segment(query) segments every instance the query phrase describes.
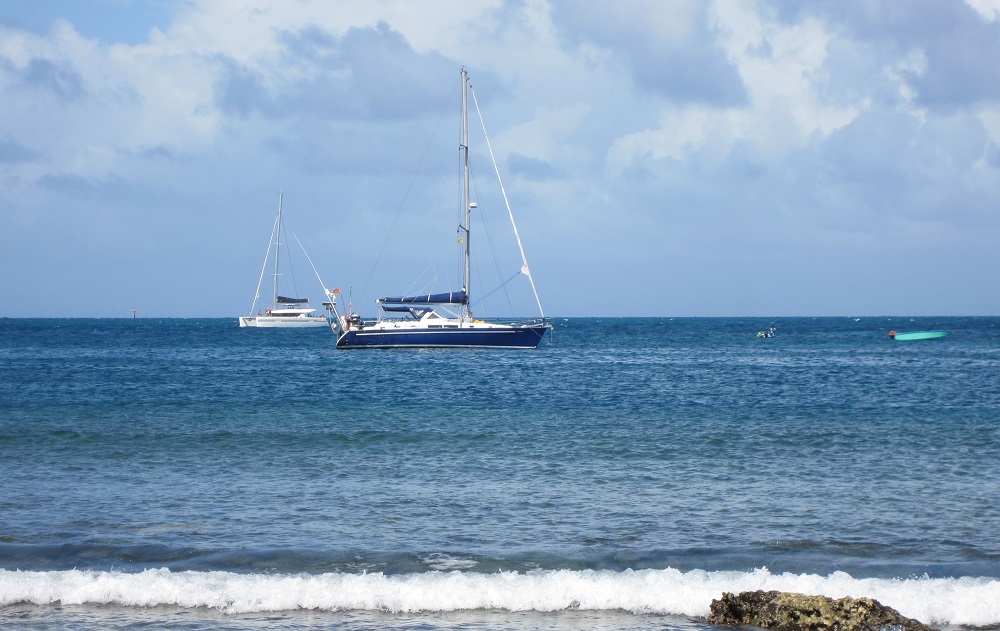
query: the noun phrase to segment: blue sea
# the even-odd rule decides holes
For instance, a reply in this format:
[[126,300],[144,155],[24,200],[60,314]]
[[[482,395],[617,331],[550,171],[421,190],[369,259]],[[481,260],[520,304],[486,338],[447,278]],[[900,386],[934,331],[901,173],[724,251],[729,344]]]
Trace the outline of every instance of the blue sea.
[[[552,337],[536,350],[336,350],[329,330],[239,329],[235,319],[0,319],[0,627],[27,629],[666,629],[704,631],[711,601],[724,593],[759,589],[874,598],[912,618],[944,628],[1000,625],[1000,318],[556,318]],[[947,338],[893,342],[888,331],[948,330]],[[773,325],[779,333],[768,340],[756,334]]]

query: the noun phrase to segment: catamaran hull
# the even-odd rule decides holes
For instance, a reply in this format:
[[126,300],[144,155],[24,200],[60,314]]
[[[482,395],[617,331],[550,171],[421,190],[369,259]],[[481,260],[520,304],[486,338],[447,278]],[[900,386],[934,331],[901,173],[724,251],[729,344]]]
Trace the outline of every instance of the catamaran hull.
[[250,317],[239,317],[239,323],[240,327],[274,328],[301,328],[324,327],[329,326],[325,317],[280,317],[252,316]]
[[545,334],[551,327],[547,325],[526,325],[509,327],[438,329],[356,329],[343,332],[337,342],[337,348],[347,349],[358,348],[395,348],[432,347],[437,348],[460,347],[473,348],[477,347],[494,348],[537,348]]

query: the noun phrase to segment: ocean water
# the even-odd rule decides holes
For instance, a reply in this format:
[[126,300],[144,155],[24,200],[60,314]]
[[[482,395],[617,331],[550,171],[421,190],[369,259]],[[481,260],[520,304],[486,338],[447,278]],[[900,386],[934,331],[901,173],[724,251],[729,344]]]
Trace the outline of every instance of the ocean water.
[[[0,626],[30,629],[127,628],[226,629],[705,629],[711,601],[727,591],[773,589],[876,599],[913,618],[941,627],[1000,626],[1000,318],[811,318],[555,319],[554,337],[537,350],[336,350],[329,330],[238,329],[236,319],[0,319]],[[891,342],[887,332],[948,329],[942,340]],[[777,325],[777,337],[759,340],[756,331]]]

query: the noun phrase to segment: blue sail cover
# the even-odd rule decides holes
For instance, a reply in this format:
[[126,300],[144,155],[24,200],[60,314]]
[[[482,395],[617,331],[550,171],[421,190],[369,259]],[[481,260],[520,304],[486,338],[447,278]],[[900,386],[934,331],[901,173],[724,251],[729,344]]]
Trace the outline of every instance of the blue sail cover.
[[380,298],[377,302],[381,304],[387,303],[392,304],[466,304],[468,299],[465,290],[433,294],[409,296],[393,297]]
[[278,295],[276,298],[276,304],[303,304],[308,302],[308,298],[292,298]]

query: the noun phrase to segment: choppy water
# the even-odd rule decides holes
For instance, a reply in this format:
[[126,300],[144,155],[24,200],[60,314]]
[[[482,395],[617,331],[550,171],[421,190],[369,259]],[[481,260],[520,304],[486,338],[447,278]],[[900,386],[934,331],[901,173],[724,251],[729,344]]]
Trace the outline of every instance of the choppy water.
[[[909,616],[940,626],[1000,625],[1000,318],[557,319],[552,343],[537,350],[337,351],[327,330],[238,329],[235,320],[0,320],[0,625],[39,629],[150,626],[191,629],[296,628],[703,629],[711,600],[726,591],[773,589],[876,598]],[[948,329],[940,341],[892,342],[887,331]],[[778,337],[758,340],[755,332],[775,324]]]

